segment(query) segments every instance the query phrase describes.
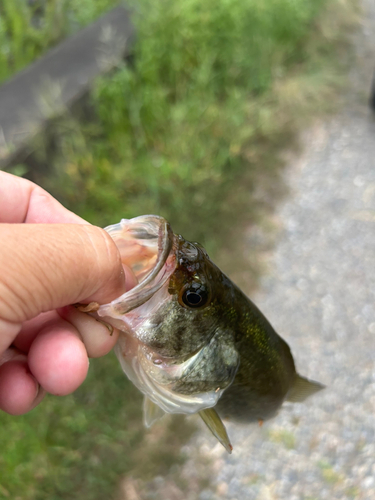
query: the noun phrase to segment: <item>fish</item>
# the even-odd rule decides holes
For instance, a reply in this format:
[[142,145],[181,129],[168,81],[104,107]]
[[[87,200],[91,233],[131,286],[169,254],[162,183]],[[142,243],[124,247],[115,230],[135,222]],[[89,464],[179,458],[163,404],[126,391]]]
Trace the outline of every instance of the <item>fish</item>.
[[276,415],[284,401],[298,402],[323,389],[324,385],[303,377],[297,373],[290,347],[276,332],[257,306],[212,262],[204,248],[200,244],[187,241],[180,235],[174,234],[170,225],[164,218],[156,215],[147,215],[124,220],[105,229],[117,245],[123,263],[130,267],[137,281],[136,286],[108,304],[98,305],[95,315],[121,331],[115,352],[125,374],[144,395],[144,424],[149,427],[166,413],[199,414],[211,432],[230,454],[233,448],[223,421],[228,420],[241,423],[262,422]]

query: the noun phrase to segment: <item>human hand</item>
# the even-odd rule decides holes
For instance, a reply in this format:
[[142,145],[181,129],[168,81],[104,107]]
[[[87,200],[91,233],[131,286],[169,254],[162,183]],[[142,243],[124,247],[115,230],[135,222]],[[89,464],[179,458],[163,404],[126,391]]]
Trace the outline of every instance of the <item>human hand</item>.
[[15,415],[24,413],[35,407],[43,398],[46,391],[56,395],[65,395],[74,391],[85,379],[88,368],[88,357],[99,357],[110,351],[116,342],[118,331],[77,310],[68,304],[96,302],[107,303],[135,285],[135,279],[129,269],[122,265],[117,247],[105,231],[88,223],[65,208],[43,189],[24,179],[0,171],[0,409]]

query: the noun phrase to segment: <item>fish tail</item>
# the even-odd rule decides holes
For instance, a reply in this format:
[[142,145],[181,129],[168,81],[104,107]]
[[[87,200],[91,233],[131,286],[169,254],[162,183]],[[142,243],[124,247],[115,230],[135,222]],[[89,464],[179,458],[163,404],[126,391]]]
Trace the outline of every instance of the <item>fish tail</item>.
[[321,390],[325,388],[325,386],[315,381],[308,380],[308,379],[296,374],[295,380],[293,385],[290,389],[286,396],[286,400],[292,402],[302,402],[308,397]]

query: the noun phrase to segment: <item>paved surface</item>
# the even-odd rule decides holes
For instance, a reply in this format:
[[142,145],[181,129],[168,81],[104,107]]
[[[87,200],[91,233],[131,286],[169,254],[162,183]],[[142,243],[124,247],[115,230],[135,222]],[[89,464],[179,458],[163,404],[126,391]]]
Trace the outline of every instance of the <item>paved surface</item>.
[[59,113],[82,95],[90,86],[95,77],[113,67],[125,53],[134,34],[134,29],[130,23],[129,12],[120,5],[104,15],[97,21],[63,42],[0,87],[0,163],[10,161],[10,154],[31,138],[45,124],[47,119]]
[[[326,384],[328,388],[303,404],[285,404],[279,416],[261,427],[227,425],[235,450],[230,457],[203,429],[185,449],[189,459],[183,468],[176,470],[175,478],[155,478],[151,490],[141,498],[195,499],[268,500],[375,499],[375,129],[375,121],[368,108],[364,95],[369,92],[372,70],[375,65],[375,2],[369,1],[364,3],[367,10],[362,32],[357,38],[357,63],[351,74],[351,88],[343,112],[338,116],[316,125],[304,135],[304,152],[291,166],[285,176],[292,193],[279,211],[281,233],[273,258],[273,271],[264,278],[258,296],[252,297],[277,330],[290,344],[300,373]],[[185,493],[176,485],[176,478],[186,480]],[[209,487],[202,482],[205,475],[209,475]]]

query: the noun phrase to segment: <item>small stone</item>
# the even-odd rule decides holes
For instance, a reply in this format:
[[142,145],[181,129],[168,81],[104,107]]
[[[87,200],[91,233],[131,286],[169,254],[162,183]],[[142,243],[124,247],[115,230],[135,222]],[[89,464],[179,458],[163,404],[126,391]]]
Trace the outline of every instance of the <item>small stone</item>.
[[375,481],[374,477],[370,476],[367,476],[362,482],[362,486],[364,489],[368,489],[372,487],[374,485]]
[[228,484],[224,482],[220,482],[217,487],[216,492],[219,497],[226,497],[228,490]]
[[365,180],[360,176],[356,176],[353,181],[353,184],[358,187],[362,187],[365,183]]
[[297,288],[302,291],[306,290],[308,288],[309,284],[308,280],[304,278],[302,278],[298,280],[297,284]]

